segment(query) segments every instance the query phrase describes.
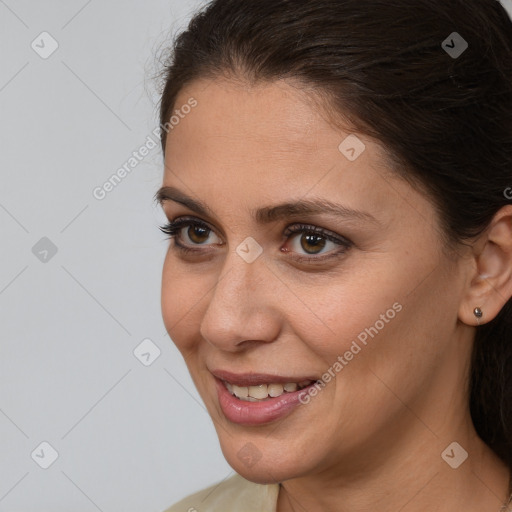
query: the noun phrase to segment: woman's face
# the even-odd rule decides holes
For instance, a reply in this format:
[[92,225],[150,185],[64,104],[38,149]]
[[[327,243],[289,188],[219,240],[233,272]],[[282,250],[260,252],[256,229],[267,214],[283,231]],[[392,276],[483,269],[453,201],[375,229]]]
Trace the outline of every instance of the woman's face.
[[[439,439],[439,448],[431,432],[442,432],[461,413],[463,380],[469,358],[471,329],[457,320],[465,279],[460,267],[442,253],[437,217],[426,197],[388,172],[381,147],[367,137],[332,127],[302,92],[284,82],[253,86],[220,80],[195,82],[182,90],[175,105],[177,112],[166,143],[164,187],[161,198],[167,218],[187,220],[170,244],[163,269],[162,310],[166,329],[183,356],[217,430],[224,456],[236,471],[252,481],[269,482],[324,472],[336,467],[336,473],[362,471],[389,457],[400,438],[430,443],[437,458],[452,439]],[[228,381],[239,396],[252,394],[255,401],[234,397],[222,381]],[[316,380],[317,384],[293,391],[297,385]]]

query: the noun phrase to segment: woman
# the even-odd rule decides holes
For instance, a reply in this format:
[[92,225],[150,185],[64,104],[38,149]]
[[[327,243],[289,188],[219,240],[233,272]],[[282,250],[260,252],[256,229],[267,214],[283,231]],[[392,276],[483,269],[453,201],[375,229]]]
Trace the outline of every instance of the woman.
[[161,228],[171,239],[163,270],[162,311],[168,333],[179,349],[216,428],[223,454],[237,474],[181,501],[168,511],[268,512],[315,511],[435,511],[495,512],[512,509],[512,218],[512,23],[502,5],[494,0],[257,0],[218,0],[207,4],[178,38],[166,67],[161,106],[162,145],[165,161],[163,185],[157,195],[170,224]]

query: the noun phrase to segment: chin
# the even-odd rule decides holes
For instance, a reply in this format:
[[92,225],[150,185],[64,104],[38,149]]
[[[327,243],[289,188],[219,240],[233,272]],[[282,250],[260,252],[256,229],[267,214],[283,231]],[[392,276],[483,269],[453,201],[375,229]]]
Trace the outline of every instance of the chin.
[[251,442],[250,438],[246,441],[242,441],[234,443],[232,438],[228,438],[224,443],[221,439],[221,448],[224,456],[229,465],[239,474],[246,479],[253,482],[261,484],[270,484],[282,482],[289,479],[298,477],[308,473],[308,469],[304,464],[303,458],[287,457],[293,449],[291,447],[281,446],[277,449],[267,445],[260,450],[256,445],[257,441]]
[[234,461],[227,459],[228,462],[235,471],[247,480],[260,484],[272,484],[279,483],[298,476],[291,468],[277,467],[272,464],[266,465],[268,464],[257,464],[253,467],[249,467],[243,464],[238,461]]

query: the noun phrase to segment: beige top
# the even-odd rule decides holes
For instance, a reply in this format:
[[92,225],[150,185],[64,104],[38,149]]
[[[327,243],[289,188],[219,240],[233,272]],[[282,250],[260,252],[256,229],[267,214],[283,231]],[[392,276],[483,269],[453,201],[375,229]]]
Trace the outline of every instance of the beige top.
[[230,478],[188,496],[164,511],[165,512],[276,512],[277,501],[279,490],[279,484],[272,484],[264,485],[251,482],[236,474]]

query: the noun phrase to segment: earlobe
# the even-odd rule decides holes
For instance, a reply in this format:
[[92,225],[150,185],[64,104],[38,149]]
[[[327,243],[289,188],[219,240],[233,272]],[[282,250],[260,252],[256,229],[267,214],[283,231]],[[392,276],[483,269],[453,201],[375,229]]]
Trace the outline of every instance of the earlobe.
[[477,326],[482,325],[488,322],[492,319],[488,317],[486,309],[482,306],[473,306],[466,302],[460,306],[459,311],[459,318],[464,324],[473,326]]
[[459,313],[460,320],[466,324],[475,326],[487,323],[496,317],[499,312],[512,296],[512,205],[507,205],[498,211],[489,226],[474,245],[475,251],[473,258],[473,272],[469,279],[465,297],[460,306]]

